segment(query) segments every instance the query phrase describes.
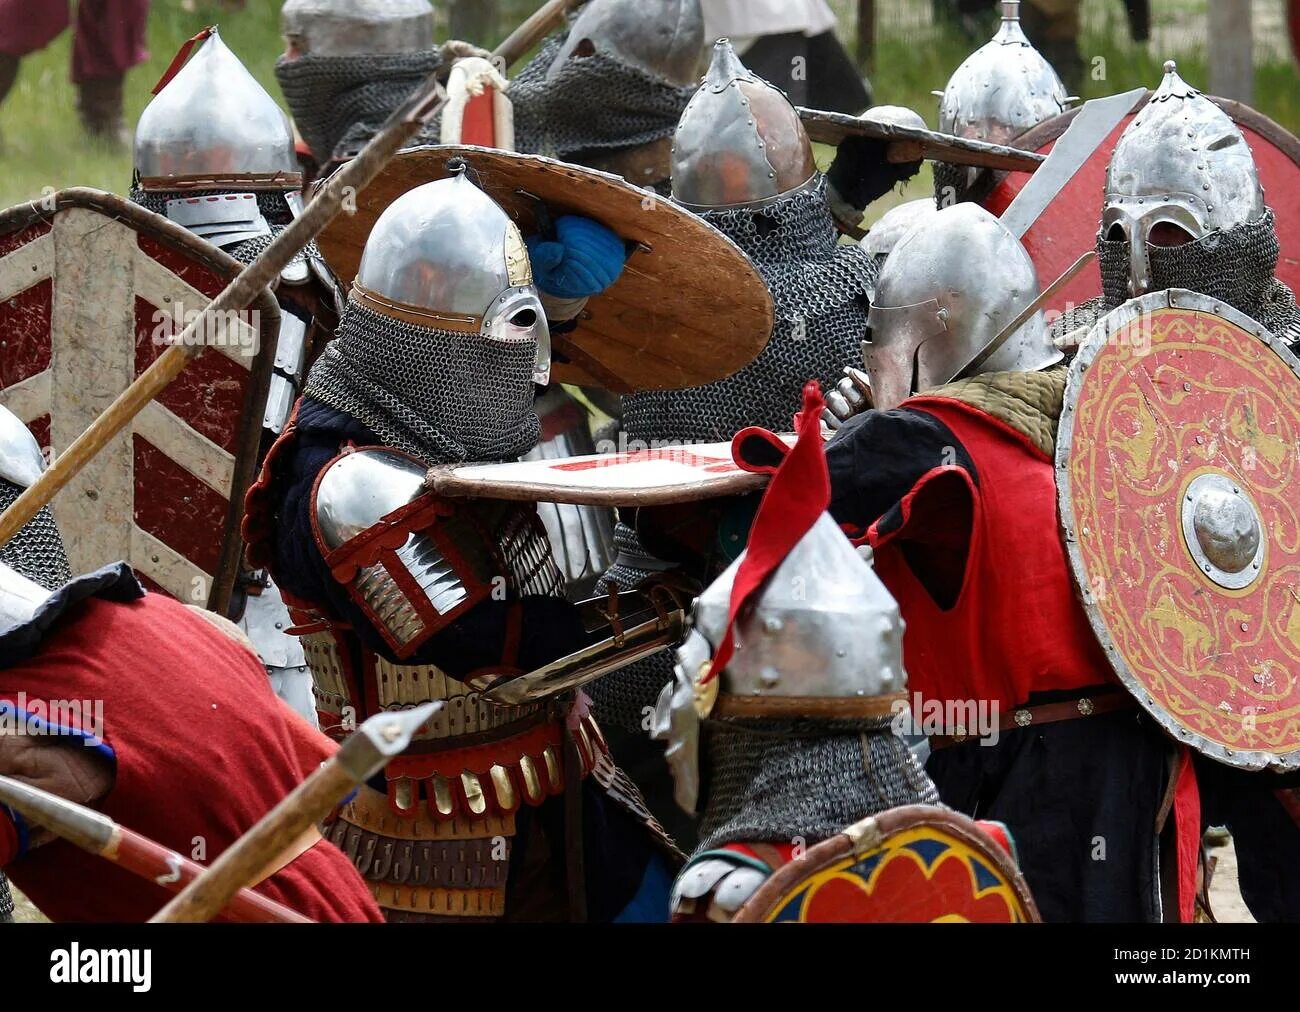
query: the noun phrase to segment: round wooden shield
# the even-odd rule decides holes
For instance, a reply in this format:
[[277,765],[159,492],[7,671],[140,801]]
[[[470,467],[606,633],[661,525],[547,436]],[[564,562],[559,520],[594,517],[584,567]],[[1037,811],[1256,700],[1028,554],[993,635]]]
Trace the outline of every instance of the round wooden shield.
[[1089,619],[1117,674],[1143,707],[1173,735],[1208,756],[1239,768],[1300,768],[1300,428],[1300,361],[1253,320],[1204,296],[1176,290],[1148,295],[1125,304],[1094,326],[1071,367],[1056,451],[1060,509],[1071,568]]
[[1033,173],[1042,162],[1045,156],[1016,147],[1010,147],[939,132],[835,112],[799,107],[798,112],[807,133],[812,141],[837,146],[849,137],[862,137],[889,143],[888,159],[893,163],[926,159],[1001,170],[1018,169]]
[[[1084,252],[1094,249],[1101,218],[1106,168],[1119,138],[1138,110],[1124,118],[1022,237],[1036,269],[1043,290],[1064,273]],[[1300,282],[1300,202],[1292,198],[1300,184],[1300,139],[1258,111],[1230,100],[1210,98],[1228,113],[1244,134],[1254,156],[1268,204],[1273,209],[1282,251],[1276,275],[1295,291]],[[1101,292],[1099,268],[1095,261],[1045,303],[1044,309],[1060,311],[1091,299]],[[1017,146],[1047,154],[1079,110],[1074,109],[1036,126],[1015,141]],[[1030,178],[1028,173],[1018,171],[1007,174],[981,203],[994,214],[1001,215]]]
[[941,922],[1020,923],[1040,921],[1034,901],[1011,857],[970,818],[948,809],[921,805],[899,807],[864,820],[842,833],[809,849],[802,858],[786,864],[761,885],[735,916],[733,923],[926,923]]
[[350,285],[357,271],[364,245],[377,218],[397,197],[422,184],[451,175],[463,163],[472,180],[504,207],[526,235],[536,231],[539,206],[553,219],[568,213],[594,218],[620,235],[633,251],[619,280],[606,291],[590,299],[573,332],[552,334],[554,378],[559,382],[599,386],[622,394],[636,389],[680,389],[724,379],[754,359],[765,346],[773,328],[773,303],[767,287],[749,258],[717,229],[662,196],[635,186],[618,176],[538,156],[470,146],[437,146],[412,149],[399,154],[359,196],[356,213],[341,215],[318,238],[319,248],[344,285]]

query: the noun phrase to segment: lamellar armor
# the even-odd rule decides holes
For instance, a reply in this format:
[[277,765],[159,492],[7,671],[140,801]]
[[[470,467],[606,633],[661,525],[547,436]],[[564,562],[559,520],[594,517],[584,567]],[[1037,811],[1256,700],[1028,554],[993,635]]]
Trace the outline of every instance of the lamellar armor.
[[512,82],[509,94],[514,105],[517,143],[521,151],[542,154],[620,174],[636,185],[667,188],[671,140],[679,119],[698,83],[705,34],[699,0],[590,0],[565,30],[549,39]]
[[1098,244],[1105,312],[1146,293],[1181,287],[1220,300],[1263,324],[1269,330],[1293,345],[1300,337],[1300,320],[1292,291],[1274,277],[1280,251],[1273,212],[1267,205],[1254,158],[1242,131],[1224,111],[1183,80],[1170,60],[1161,85],[1119,138],[1108,166]]
[[[598,580],[613,561],[614,524],[612,511],[607,507],[549,503],[538,503],[539,513],[555,552],[556,561],[565,579],[567,597],[571,600],[581,600],[592,595]],[[538,446],[525,456],[524,460],[551,460],[593,454],[597,449],[590,430],[590,417],[586,408],[559,384],[553,384],[537,400],[536,407],[541,431]]]
[[[940,96],[939,131],[998,144],[1010,144],[1029,129],[1065,111],[1073,100],[1054,69],[1029,41],[1020,25],[1018,2],[1002,2],[1002,20],[995,37],[968,57],[952,75]],[[982,170],[936,162],[934,166],[935,195],[939,206],[979,198],[984,190],[979,186]]]
[[[788,430],[804,382],[814,377],[830,388],[840,377],[841,367],[859,357],[877,267],[871,257],[858,247],[839,245],[824,177],[816,168],[809,139],[793,106],[781,92],[746,69],[727,40],[717,42],[709,72],[680,119],[673,149],[673,196],[739,245],[754,263],[773,295],[777,318],[771,338],[757,357],[725,380],[689,389],[639,391],[623,397],[624,425],[628,439],[651,446],[726,441],[744,427],[756,424],[775,431]],[[601,680],[591,690],[601,715],[639,733],[644,714],[671,675],[671,663],[665,653]],[[671,566],[646,551],[631,524],[621,523],[614,534],[618,558],[604,580],[626,589]],[[693,576],[707,583],[720,568]]]
[[[292,127],[284,113],[213,29],[190,60],[166,83],[143,112],[135,134],[135,173],[131,200],[170,219],[246,264],[255,260],[302,209],[302,176],[296,160]],[[339,298],[336,282],[314,244],[307,245],[282,272],[275,293],[281,309],[281,324],[263,418],[263,450],[281,433],[315,355],[331,337],[338,318]],[[287,635],[288,614],[277,588],[267,575],[248,573],[241,578],[245,604],[238,621],[258,649],[279,694],[308,717],[306,662],[296,638]]]
[[[420,186],[397,199],[375,224],[337,338],[315,366],[292,425],[273,451],[250,503],[250,555],[273,566],[286,550],[266,539],[268,514],[287,509],[284,496],[317,417],[339,419],[376,437],[377,445],[354,446],[347,437],[330,438],[338,452],[314,470],[304,513],[310,563],[322,582],[313,587],[281,565],[288,600],[315,679],[316,704],[323,730],[342,738],[369,714],[439,699],[447,702],[374,786],[363,789],[329,828],[329,837],[352,857],[391,919],[485,918],[506,915],[506,883],[520,809],[537,807],[564,789],[566,778],[594,773],[599,784],[622,784],[594,721],[578,714],[569,718],[578,764],[565,770],[565,709],[548,699],[503,706],[484,693],[517,673],[530,636],[525,604],[562,597],[563,580],[534,505],[487,501],[448,501],[424,489],[429,465],[460,460],[514,460],[537,441],[538,423],[532,408],[534,381],[545,382],[549,369],[548,331],[521,236],[503,209],[462,175]],[[499,633],[459,627],[450,643],[439,635],[495,606],[513,610]],[[460,665],[457,678],[429,660],[432,655]],[[461,664],[467,652],[492,659]]]

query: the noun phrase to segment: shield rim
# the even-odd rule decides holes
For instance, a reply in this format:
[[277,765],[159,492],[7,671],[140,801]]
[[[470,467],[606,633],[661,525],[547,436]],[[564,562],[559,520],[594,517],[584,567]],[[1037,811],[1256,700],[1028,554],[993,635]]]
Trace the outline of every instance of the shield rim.
[[[242,562],[244,545],[241,533],[244,497],[255,476],[262,421],[281,320],[280,306],[271,290],[263,288],[248,308],[259,312],[259,349],[249,368],[249,383],[238,425],[239,434],[228,511],[222,530],[222,550],[205,609],[224,615],[229,607]],[[144,233],[211,270],[229,285],[247,266],[215,246],[165,218],[117,194],[88,187],[70,187],[56,191],[49,196],[0,210],[0,235],[10,235],[39,223],[50,225],[59,213],[70,208],[88,210],[118,221],[139,234]]]
[[982,852],[1006,880],[1024,909],[1026,923],[1041,923],[1041,917],[1023,874],[1009,855],[969,817],[957,811],[933,805],[904,805],[878,813],[809,848],[802,860],[789,862],[764,881],[735,914],[731,923],[767,923],[770,916],[809,875],[820,871],[847,857],[869,853],[897,832],[924,826],[940,829]]
[[[1237,124],[1246,127],[1268,140],[1300,167],[1300,138],[1259,110],[1238,101],[1207,94],[1203,96],[1215,104]],[[1036,151],[1045,144],[1058,140],[1083,106],[1076,106],[1036,125],[1013,139],[1012,146],[1028,151]],[[1147,94],[1134,106],[1129,115],[1136,116],[1148,103],[1154,91],[1148,90]]]
[[[601,332],[583,328],[581,315],[574,335],[552,332],[552,345],[570,360],[553,362],[553,382],[600,386],[620,394],[643,389],[684,389],[725,379],[757,357],[770,339],[776,319],[772,295],[751,259],[736,243],[700,217],[677,205],[672,199],[629,182],[620,176],[542,156],[482,147],[477,145],[419,145],[402,150],[357,198],[356,211],[335,219],[318,237],[318,248],[345,288],[351,286],[360,262],[364,239],[357,243],[355,236],[363,230],[366,236],[388,205],[377,206],[373,195],[387,183],[399,182],[405,186],[393,199],[424,183],[448,177],[447,163],[454,159],[465,159],[471,174],[498,175],[502,164],[513,164],[521,170],[564,178],[578,195],[598,191],[638,206],[653,198],[655,213],[671,215],[673,222],[656,232],[654,255],[669,262],[699,261],[701,241],[712,243],[714,254],[731,253],[735,267],[725,275],[732,297],[730,305],[718,310],[715,296],[709,303],[716,308],[710,324],[724,322],[737,333],[714,342],[732,352],[729,360],[688,376],[680,366],[673,368],[679,377],[671,382],[644,382],[640,369],[624,369],[625,374],[597,359],[585,348],[602,340]],[[699,325],[677,338],[677,347],[696,342],[709,326]],[[757,336],[747,344],[735,335],[751,329]],[[607,292],[591,297],[590,307],[599,307]],[[662,305],[673,302],[673,292],[664,289]],[[610,316],[617,319],[624,304],[616,302]],[[646,353],[644,348],[624,358],[641,359]],[[629,270],[638,267],[635,251],[629,261]],[[672,363],[672,356],[658,352],[655,357]],[[676,243],[682,256],[671,256]],[[586,335],[586,345],[572,337]],[[657,333],[660,349],[665,335]]]
[[1212,314],[1259,338],[1276,353],[1300,381],[1300,362],[1282,341],[1256,321],[1223,302],[1201,294],[1181,289],[1169,289],[1128,300],[1093,325],[1069,367],[1054,460],[1057,476],[1058,521],[1067,556],[1075,592],[1099,644],[1125,689],[1174,741],[1186,744],[1201,754],[1231,767],[1254,771],[1273,769],[1284,771],[1300,769],[1300,744],[1290,753],[1277,753],[1267,750],[1238,751],[1210,741],[1184,727],[1158,706],[1144,685],[1135,677],[1125,658],[1116,647],[1097,605],[1092,601],[1086,573],[1075,533],[1076,522],[1068,465],[1074,436],[1075,407],[1082,375],[1109,344],[1110,336],[1148,313],[1161,309],[1185,309]]

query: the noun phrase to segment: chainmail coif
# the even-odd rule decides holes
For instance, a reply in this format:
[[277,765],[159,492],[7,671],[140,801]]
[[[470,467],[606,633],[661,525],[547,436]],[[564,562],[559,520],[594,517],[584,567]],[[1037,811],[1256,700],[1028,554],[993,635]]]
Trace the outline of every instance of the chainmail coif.
[[695,86],[680,87],[602,53],[570,59],[552,79],[547,79],[548,70],[567,39],[567,32],[552,37],[512,81],[508,95],[514,106],[516,141],[519,151],[563,158],[584,151],[635,148],[673,135],[684,108],[696,90]]
[[[1257,321],[1276,336],[1292,345],[1300,338],[1300,317],[1292,291],[1274,276],[1281,251],[1271,208],[1260,219],[1208,234],[1195,241],[1172,247],[1147,247],[1153,291],[1180,287],[1224,302]],[[1104,307],[1108,311],[1129,300],[1129,243],[1098,237],[1097,246],[1103,283]]]
[[[273,241],[293,221],[293,213],[286,200],[286,194],[278,191],[255,191],[259,209],[271,228],[271,234],[247,240],[223,248],[226,253],[242,263],[249,264],[259,257]],[[173,199],[225,194],[233,191],[217,190],[179,191],[146,191],[134,183],[128,195],[132,202],[165,217],[167,202]],[[291,265],[309,258],[322,261],[314,240],[292,257]]]
[[864,818],[903,804],[938,804],[938,791],[904,741],[893,732],[890,717],[851,720],[743,720],[709,721],[704,728],[706,762],[699,852],[740,841],[786,843],[799,838],[809,843],[831,837]]
[[[320,163],[353,157],[382,126],[394,110],[405,101],[440,66],[441,58],[437,49],[419,53],[336,56],[306,55],[290,61],[280,57],[275,72],[298,129]],[[438,143],[441,119],[435,116],[408,144]]]
[[532,380],[536,342],[492,343],[480,335],[422,327],[385,316],[349,300],[335,338],[310,371],[303,394],[357,418],[387,443],[432,464],[468,461],[504,461],[516,459],[536,446],[541,426],[532,408],[534,392]]
[[[1261,219],[1203,237],[1201,240],[1174,247],[1152,247],[1149,253],[1153,290],[1180,288],[1219,299],[1265,326],[1271,333],[1290,344],[1293,351],[1300,347],[1300,313],[1292,290],[1273,275],[1281,252],[1273,223],[1273,214],[1270,209]],[[1127,241],[1106,239],[1099,233],[1096,243],[1103,295],[1067,309],[1051,327],[1052,337],[1061,337],[1096,324],[1112,310],[1129,300],[1130,261]]]
[[745,426],[756,425],[780,432],[790,429],[805,382],[815,378],[827,389],[838,380],[844,365],[861,360],[860,343],[866,335],[869,300],[879,270],[873,259],[856,245],[840,245],[827,200],[824,178],[816,185],[759,207],[707,211],[701,216],[735,242],[750,256],[774,298],[776,322],[771,338],[756,358],[729,377],[703,386],[679,390],[638,391],[623,398],[625,429],[632,440],[724,442]]

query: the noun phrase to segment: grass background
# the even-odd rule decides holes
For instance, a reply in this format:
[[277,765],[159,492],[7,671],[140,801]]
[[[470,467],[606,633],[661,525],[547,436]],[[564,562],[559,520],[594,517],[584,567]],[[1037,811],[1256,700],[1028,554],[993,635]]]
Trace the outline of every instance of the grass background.
[[[131,176],[131,155],[92,144],[82,134],[75,113],[75,92],[69,80],[71,37],[68,32],[48,48],[24,60],[18,83],[0,110],[0,208],[38,197],[46,190],[81,184],[124,193]],[[1086,62],[1104,71],[1086,84],[1083,97],[1095,97],[1157,82],[1164,59],[1177,58],[1183,76],[1196,85],[1206,84],[1205,13],[1209,0],[1153,0],[1153,40],[1144,46],[1130,43],[1119,0],[1082,0],[1084,29],[1079,45]],[[949,75],[984,36],[973,41],[948,24],[934,22],[930,0],[878,0],[877,50],[871,76],[877,102],[913,107],[935,126],[937,104],[930,90],[942,88]],[[149,27],[150,61],[128,76],[126,122],[133,124],[151,97],[149,92],[182,42],[206,25],[219,22],[224,39],[272,94],[280,98],[273,67],[281,48],[278,30],[279,0],[247,0],[242,10],[230,11],[224,3],[199,0],[154,0]],[[1286,48],[1282,23],[1283,0],[1230,0],[1254,5],[1256,50],[1256,107],[1294,132],[1300,132],[1300,78]],[[472,40],[493,45],[539,4],[540,0],[500,0],[500,18],[494,38]],[[1216,900],[1222,920],[1248,920],[1227,874],[1215,877],[1223,898]],[[876,203],[868,214],[874,217],[896,202],[932,190],[927,168],[901,192]],[[830,0],[841,18],[842,38],[854,39],[853,0]],[[19,919],[43,919],[19,896]],[[445,11],[445,0],[435,0],[435,6]]]
[[[124,193],[130,182],[131,162],[129,153],[114,153],[85,139],[75,115],[75,92],[69,80],[71,35],[67,32],[49,48],[24,60],[17,84],[0,110],[0,208],[35,198],[48,188],[85,185]],[[1208,0],[1154,0],[1153,40],[1144,46],[1130,43],[1120,0],[1082,0],[1084,30],[1079,47],[1090,67],[1094,60],[1102,76],[1085,84],[1085,98],[1158,83],[1162,61],[1176,57],[1184,76],[1196,85],[1206,83],[1205,12]],[[149,27],[150,61],[128,75],[126,122],[133,124],[150,98],[149,92],[182,42],[206,24],[219,23],[225,40],[273,95],[280,97],[273,66],[281,48],[278,30],[279,0],[247,0],[241,11],[211,0],[154,0]],[[939,88],[975,44],[952,26],[934,21],[931,0],[878,0],[878,47],[871,76],[878,103],[913,107],[935,126],[937,103],[930,91]],[[1282,28],[1282,0],[1231,0],[1254,3],[1257,64],[1256,107],[1295,132],[1300,132],[1300,79],[1286,49]],[[500,0],[496,37],[475,42],[494,43],[541,2],[537,0]],[[898,200],[930,190],[929,169],[910,183],[907,192],[877,203],[871,210],[873,217]],[[831,0],[841,18],[843,39],[853,40],[855,1]],[[445,24],[446,0],[434,0]]]

